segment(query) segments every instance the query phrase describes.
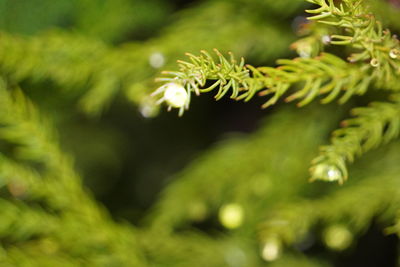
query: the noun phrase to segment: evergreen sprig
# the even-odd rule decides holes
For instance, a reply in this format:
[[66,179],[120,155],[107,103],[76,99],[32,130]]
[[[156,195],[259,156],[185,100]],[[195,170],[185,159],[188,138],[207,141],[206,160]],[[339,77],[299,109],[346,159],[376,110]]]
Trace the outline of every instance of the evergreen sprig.
[[319,156],[313,160],[313,166],[311,169],[312,176],[311,180],[320,179],[330,181],[338,181],[341,185],[348,177],[346,162],[352,162],[357,155],[360,155],[380,145],[398,137],[400,132],[400,98],[398,94],[393,97],[394,102],[372,102],[369,107],[354,108],[351,113],[356,117],[341,122],[344,128],[339,129],[334,132],[330,145],[321,147],[321,152]]
[[[364,4],[365,0],[347,0],[341,1],[339,5],[332,0],[306,0],[309,2],[318,5],[318,8],[305,10],[309,13],[314,15],[307,19],[345,29],[346,35],[336,34],[338,35],[331,35],[330,44],[339,45],[349,45],[355,48],[364,50],[362,55],[354,57],[353,61],[360,61],[371,58],[377,58],[376,53],[383,52],[389,52],[389,49],[398,49],[398,41],[395,36],[391,36],[389,30],[383,30],[381,22],[377,20],[374,15],[370,13],[368,8]],[[370,57],[366,57],[368,53]]]
[[[207,52],[203,50],[200,56],[196,56],[188,53],[187,54],[191,62],[188,62],[180,60],[178,62],[180,68],[179,72],[164,71],[163,74],[173,77],[156,78],[156,81],[178,83],[184,85],[189,93],[195,92],[196,96],[202,93],[209,92],[218,87],[218,91],[215,97],[218,100],[222,98],[229,90],[232,90],[231,98],[238,98],[239,94],[239,91],[246,91],[255,92],[261,88],[262,88],[262,80],[258,81],[253,77],[250,76],[250,72],[244,63],[244,59],[241,58],[239,65],[231,52],[229,60],[224,57],[217,49],[215,51],[218,57],[219,61],[215,62],[212,56]],[[206,83],[210,80],[213,81],[212,85],[206,87]]]
[[[214,60],[211,55],[204,51],[198,56],[187,54],[191,62],[179,61],[180,72],[165,71],[162,73],[168,77],[157,78],[157,81],[180,84],[185,87],[189,95],[193,92],[197,95],[217,89],[215,97],[218,101],[231,90],[231,99],[248,101],[258,93],[262,96],[272,96],[262,107],[266,108],[276,103],[291,88],[296,89],[290,95],[285,98],[286,101],[301,100],[297,106],[304,106],[320,95],[325,95],[321,102],[328,103],[335,99],[343,92],[339,99],[339,103],[345,103],[353,94],[363,95],[374,78],[368,75],[368,68],[358,68],[329,53],[324,53],[314,58],[296,58],[292,60],[278,60],[279,66],[275,68],[269,67],[262,67],[256,68],[250,65],[245,65],[243,58],[238,63],[230,52],[228,60],[217,50],[218,61]],[[184,107],[189,108],[190,96]],[[211,86],[206,86],[208,82],[212,82]]]
[[351,62],[369,62],[374,69],[373,72],[377,79],[379,86],[394,90],[400,90],[398,83],[394,78],[399,75],[400,71],[399,63],[400,53],[399,39],[387,29],[383,29],[381,22],[376,19],[374,15],[370,13],[369,8],[365,5],[364,0],[346,0],[342,1],[338,4],[332,0],[306,0],[309,2],[318,5],[318,8],[306,10],[308,13],[313,14],[309,19],[325,24],[331,25],[338,29],[343,29],[343,33],[337,34],[333,34],[329,36],[329,43],[335,45],[344,45],[356,49],[357,52],[351,54],[347,59]]

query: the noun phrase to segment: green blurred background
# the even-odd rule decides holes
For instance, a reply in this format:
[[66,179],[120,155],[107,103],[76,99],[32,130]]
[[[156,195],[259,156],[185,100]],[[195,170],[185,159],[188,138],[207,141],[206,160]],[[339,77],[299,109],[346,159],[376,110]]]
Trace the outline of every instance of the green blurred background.
[[[180,119],[175,112],[161,111],[157,117],[145,118],[138,107],[143,93],[149,93],[157,87],[153,80],[161,70],[157,67],[152,67],[149,61],[153,53],[161,53],[166,63],[162,68],[173,68],[176,60],[184,57],[185,52],[197,53],[201,49],[210,49],[216,47],[222,51],[233,51],[239,56],[245,56],[247,63],[258,65],[273,65],[277,58],[296,56],[288,47],[298,36],[299,23],[304,21],[306,2],[300,1],[234,0],[230,1],[104,0],[0,0],[0,30],[25,38],[29,38],[55,32],[65,32],[73,36],[79,36],[111,51],[128,49],[133,57],[126,59],[117,54],[114,59],[130,66],[133,73],[132,86],[122,90],[98,111],[90,112],[80,106],[82,94],[91,86],[84,84],[66,90],[57,80],[25,77],[20,80],[23,90],[55,124],[63,149],[74,157],[76,166],[87,187],[112,215],[116,221],[128,221],[139,228],[147,224],[145,219],[164,188],[191,162],[195,161],[209,149],[235,138],[245,139],[261,128],[265,120],[285,106],[281,104],[268,110],[260,110],[262,99],[256,99],[246,104],[223,100],[215,102],[210,94],[193,99],[190,111]],[[356,247],[351,252],[340,256],[330,255],[336,266],[395,266],[398,254],[398,238],[393,235],[385,236],[373,225],[362,236]],[[328,114],[331,124],[323,126],[319,133],[321,139],[327,140],[331,130],[335,129],[340,119],[337,114],[345,114],[351,106],[366,104],[372,96],[358,99]],[[385,23],[395,30],[400,28],[397,18],[400,11],[385,1],[372,1],[385,16]],[[203,232],[224,231],[213,219],[191,226]],[[306,249],[310,255],[324,254],[321,244],[317,243]],[[312,194],[317,195],[329,190],[326,185],[319,185]],[[286,153],[282,157],[291,157],[290,150]],[[38,45],[46,48],[47,43],[43,42]],[[283,136],[289,137],[291,132],[284,132]],[[97,48],[93,46],[94,54]]]

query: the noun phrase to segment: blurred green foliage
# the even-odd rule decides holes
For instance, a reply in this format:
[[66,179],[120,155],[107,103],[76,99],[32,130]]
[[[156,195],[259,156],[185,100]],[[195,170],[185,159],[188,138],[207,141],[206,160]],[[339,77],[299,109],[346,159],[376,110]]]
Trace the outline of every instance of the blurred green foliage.
[[33,35],[50,28],[60,27],[79,32],[85,35],[101,39],[107,42],[120,42],[129,38],[140,39],[147,37],[164,23],[167,19],[167,14],[171,12],[174,8],[173,3],[167,1],[153,0],[146,1],[114,0],[60,0],[56,1],[40,0],[24,1],[26,0],[2,0],[0,3],[0,13],[1,19],[0,28],[6,31],[10,32]]

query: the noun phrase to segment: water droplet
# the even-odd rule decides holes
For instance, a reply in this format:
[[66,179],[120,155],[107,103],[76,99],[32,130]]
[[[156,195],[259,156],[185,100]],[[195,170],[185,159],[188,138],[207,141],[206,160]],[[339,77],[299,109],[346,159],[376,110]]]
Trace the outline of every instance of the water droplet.
[[158,108],[155,106],[147,104],[146,104],[139,106],[139,111],[141,115],[145,118],[152,118],[156,116],[158,112]]
[[327,170],[327,176],[328,180],[333,181],[334,181],[338,180],[341,176],[341,174],[339,170],[335,168],[331,168]]
[[149,62],[150,66],[151,66],[156,69],[163,67],[165,64],[165,58],[163,54],[159,52],[155,52],[151,54],[149,58]]
[[244,214],[242,206],[236,203],[232,203],[224,205],[220,208],[219,215],[219,219],[220,221],[223,226],[229,229],[233,229],[237,228],[242,225],[243,221]]
[[225,260],[230,267],[239,267],[246,266],[247,258],[245,253],[241,248],[237,247],[229,247],[225,253]]
[[340,184],[343,180],[343,176],[342,173],[336,166],[327,164],[318,164],[312,171],[312,180],[322,180],[332,182],[338,181]]
[[281,243],[275,238],[271,238],[264,242],[261,253],[262,258],[266,261],[272,261],[276,260],[280,255],[281,253]]
[[155,117],[158,113],[159,109],[159,107],[156,103],[154,99],[154,98],[147,96],[149,97],[145,97],[140,100],[139,111],[141,115],[145,118],[151,118]]
[[165,100],[168,105],[175,108],[179,108],[183,107],[186,103],[189,97],[189,96],[186,90],[181,84],[174,83],[170,83],[165,85],[164,98]]
[[372,58],[370,62],[370,65],[374,67],[378,67],[380,65],[379,61],[375,58]]
[[330,44],[332,40],[330,35],[323,35],[321,38],[322,43],[326,45]]
[[348,228],[342,225],[334,225],[329,227],[324,231],[323,236],[323,240],[328,247],[334,250],[343,250],[347,248],[351,245],[353,239],[353,235],[348,229]]
[[400,54],[400,51],[397,49],[391,49],[389,53],[389,55],[392,59],[396,59],[399,58]]

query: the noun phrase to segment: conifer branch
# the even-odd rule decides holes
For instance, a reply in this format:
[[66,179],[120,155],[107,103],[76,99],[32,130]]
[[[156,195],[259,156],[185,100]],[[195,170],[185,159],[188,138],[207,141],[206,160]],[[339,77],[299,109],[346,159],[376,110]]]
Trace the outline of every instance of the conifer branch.
[[[278,60],[279,66],[275,68],[269,67],[261,67],[257,68],[244,64],[243,57],[238,63],[230,52],[228,60],[219,51],[215,50],[219,61],[214,60],[208,52],[202,51],[200,56],[188,54],[190,61],[178,61],[180,70],[176,72],[164,71],[165,77],[158,78],[157,81],[178,84],[185,88],[189,97],[182,107],[186,109],[189,107],[191,92],[198,94],[217,90],[215,97],[218,101],[229,92],[232,99],[248,101],[257,94],[271,97],[262,107],[266,108],[276,103],[291,87],[296,90],[284,99],[288,101],[299,100],[298,106],[304,106],[320,95],[324,95],[321,103],[328,103],[339,97],[339,102],[344,104],[353,94],[361,95],[366,92],[374,77],[369,75],[369,66],[358,67],[348,63],[331,54],[325,53],[318,57],[312,58],[298,58],[291,60]],[[161,86],[157,93],[161,93],[165,87]],[[207,87],[207,82],[213,83]]]
[[[6,227],[12,223],[13,230],[11,243],[16,247],[25,245],[29,242],[39,244],[44,240],[50,240],[62,254],[66,254],[73,260],[79,259],[79,252],[83,249],[88,252],[86,261],[91,265],[96,265],[98,258],[103,253],[114,254],[112,262],[118,265],[137,266],[142,266],[143,262],[135,242],[136,238],[132,231],[121,225],[116,225],[83,188],[80,178],[75,171],[71,159],[61,151],[52,129],[49,124],[23,95],[21,91],[14,89],[13,95],[5,82],[1,79],[0,88],[0,138],[3,142],[14,146],[15,153],[7,153],[3,150],[0,156],[0,168],[1,186],[8,186],[9,196],[3,195],[0,200],[0,212],[3,219],[0,225]],[[7,231],[0,232],[0,238],[7,237]],[[80,231],[86,231],[87,235],[81,236]],[[33,241],[29,240],[29,236],[35,236]],[[23,224],[18,224],[17,220],[23,220]],[[97,251],[101,246],[103,252]],[[132,255],[132,248],[136,249]],[[32,162],[40,164],[28,164]]]
[[364,50],[360,54],[356,54],[351,58],[353,62],[369,59],[378,58],[377,53],[384,52],[388,53],[393,48],[396,53],[398,49],[398,39],[390,34],[389,30],[383,30],[381,22],[377,20],[365,5],[363,0],[346,0],[342,1],[338,4],[332,0],[307,0],[308,2],[313,3],[319,6],[318,8],[306,10],[309,13],[313,15],[307,19],[344,29],[347,35],[331,35],[330,44],[337,45],[348,45],[360,50]]
[[[346,188],[342,188],[336,191],[317,199],[306,199],[294,201],[286,204],[280,205],[268,212],[271,216],[263,223],[260,235],[264,238],[271,236],[276,236],[284,242],[288,244],[292,244],[307,237],[312,228],[320,223],[325,225],[341,223],[346,220],[346,226],[350,228],[352,233],[357,235],[363,233],[369,226],[372,221],[380,217],[384,218],[386,224],[392,224],[395,219],[400,200],[399,181],[396,173],[386,170],[382,173],[379,173],[364,179],[358,183]],[[303,220],[299,220],[300,216]]]
[[8,238],[14,242],[28,239],[35,235],[44,235],[48,234],[56,229],[58,221],[55,217],[46,212],[42,208],[28,205],[18,200],[6,200],[0,197],[0,206],[2,213],[2,219],[0,223],[0,238]]
[[12,155],[8,155],[9,157],[24,161],[25,165],[29,161],[43,164],[50,168],[56,166],[61,162],[68,162],[63,159],[64,155],[57,146],[57,140],[56,135],[46,118],[38,112],[31,102],[25,97],[20,89],[11,89],[12,92],[8,92],[4,80],[0,80],[0,126],[0,139],[16,146]]
[[[161,86],[154,95],[164,93],[164,97],[159,98],[158,103],[166,102],[169,108],[179,108],[179,116],[189,107],[192,91],[196,94],[217,90],[215,97],[217,101],[230,91],[230,98],[247,101],[257,94],[271,96],[262,107],[266,108],[274,104],[288,92],[294,90],[284,99],[288,101],[299,100],[298,106],[304,106],[320,95],[324,95],[321,103],[327,103],[339,97],[339,103],[345,103],[351,96],[364,94],[372,85],[396,92],[400,90],[399,82],[400,64],[400,48],[398,39],[387,30],[383,30],[381,23],[371,15],[362,0],[345,0],[338,3],[332,0],[307,0],[320,7],[306,11],[314,15],[308,19],[333,26],[338,30],[343,30],[343,35],[337,34],[328,36],[328,43],[336,45],[345,45],[358,51],[349,57],[349,63],[331,54],[323,53],[319,57],[309,58],[312,53],[290,60],[278,60],[279,67],[256,67],[245,65],[243,59],[238,63],[230,53],[228,60],[217,50],[218,61],[214,60],[207,52],[202,51],[200,56],[188,54],[190,62],[178,61],[180,70],[176,72],[163,72],[166,76],[157,80],[169,83]],[[347,178],[346,161],[352,161],[356,154],[360,154],[398,135],[398,121],[397,103],[372,104],[370,113],[365,114],[364,109],[356,109],[354,114],[366,117],[347,121],[346,123],[359,123],[358,128],[353,126],[336,131],[332,146],[322,148],[322,155],[315,160],[312,169],[312,180],[318,179],[336,181],[343,183]],[[170,84],[178,86],[184,94],[177,94],[179,104],[170,97],[175,95],[169,91]],[[299,41],[294,47],[304,46],[307,41]]]
[[349,119],[342,122],[343,128],[336,130],[333,134],[331,145],[321,147],[321,151],[319,156],[313,160],[313,167],[311,168],[312,180],[338,181],[341,185],[348,177],[346,162],[353,162],[355,157],[392,140],[398,137],[400,132],[400,96],[396,94],[393,98],[394,102],[374,102],[368,107],[356,108],[351,111],[355,118]]
[[347,58],[351,63],[360,62],[368,62],[374,68],[373,72],[377,79],[378,86],[394,90],[400,90],[396,77],[398,77],[400,70],[400,66],[399,62],[400,56],[400,50],[399,41],[395,35],[392,35],[388,29],[384,30],[382,25],[369,10],[366,6],[363,0],[343,0],[339,4],[332,0],[307,0],[308,2],[313,3],[320,7],[306,11],[312,15],[309,19],[325,24],[330,25],[343,30],[343,34],[333,34],[329,36],[329,44],[336,45],[344,45],[355,49],[360,52],[353,53]]
[[[215,98],[218,100],[230,90],[232,99],[249,101],[256,93],[273,96],[263,106],[264,108],[274,104],[291,86],[297,83],[303,83],[302,88],[285,100],[303,99],[297,105],[302,106],[307,104],[320,94],[329,94],[321,101],[326,103],[336,98],[343,89],[347,92],[338,101],[342,103],[349,99],[352,95],[365,93],[372,81],[378,86],[394,91],[400,90],[398,75],[400,71],[400,50],[399,41],[387,30],[383,30],[380,22],[375,19],[362,4],[362,0],[345,0],[338,8],[332,0],[309,0],[309,2],[319,5],[319,8],[307,11],[315,15],[309,19],[346,29],[351,35],[333,35],[329,37],[329,43],[339,45],[346,45],[362,51],[352,54],[349,58],[350,64],[330,54],[325,53],[315,58],[300,58],[292,60],[278,60],[279,68],[263,67],[255,68],[244,64],[242,59],[238,63],[230,53],[228,60],[215,49],[218,59],[217,63],[205,50],[200,56],[188,55],[191,62],[178,61],[180,72],[163,72],[171,77],[157,79],[161,81],[166,81],[179,84],[185,88],[188,94],[188,100],[180,107],[180,116],[184,109],[188,109],[191,91],[197,94],[219,88]],[[214,81],[211,86],[205,87],[207,80]]]

